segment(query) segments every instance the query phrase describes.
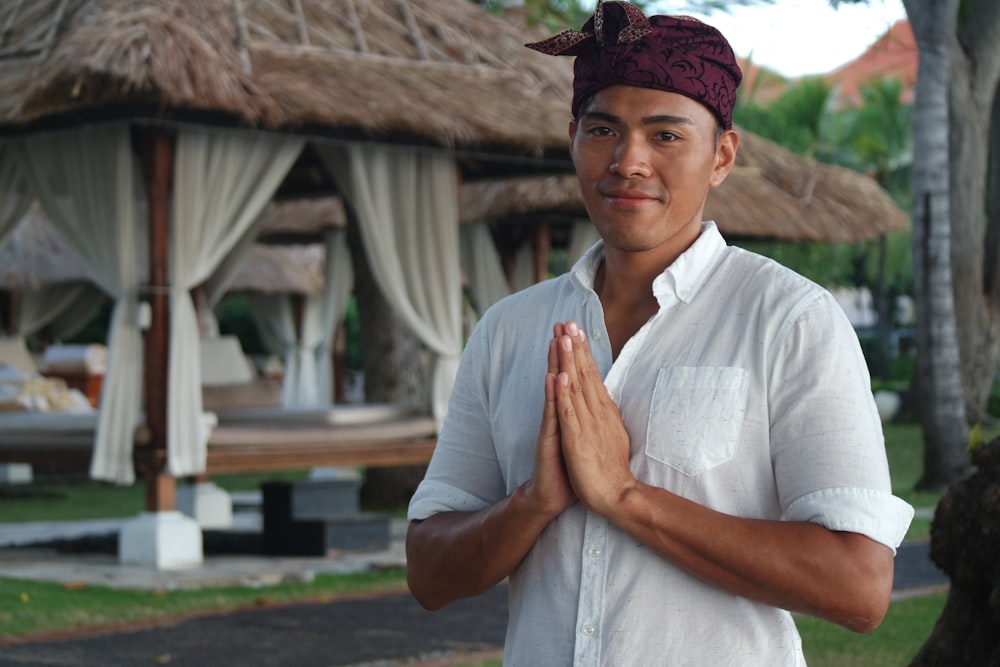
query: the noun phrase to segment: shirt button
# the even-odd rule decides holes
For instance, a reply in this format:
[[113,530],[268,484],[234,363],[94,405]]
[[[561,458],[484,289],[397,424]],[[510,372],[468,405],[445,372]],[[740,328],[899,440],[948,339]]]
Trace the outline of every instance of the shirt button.
[[588,624],[583,627],[583,630],[584,634],[589,635],[593,635],[595,631],[595,627],[591,624]]
[[599,331],[595,331],[593,334],[593,338],[598,341],[602,339],[602,333]]
[[590,556],[594,558],[598,558],[601,554],[601,549],[598,547],[592,547],[589,552]]

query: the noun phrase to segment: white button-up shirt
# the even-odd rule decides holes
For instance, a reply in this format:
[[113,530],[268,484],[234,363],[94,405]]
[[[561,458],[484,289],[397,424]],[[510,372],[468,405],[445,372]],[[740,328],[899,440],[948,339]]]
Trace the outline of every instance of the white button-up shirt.
[[[868,372],[853,327],[827,291],[776,263],[726,244],[713,223],[705,223],[700,238],[652,284],[660,310],[626,344],[614,362],[593,278],[604,254],[600,242],[565,275],[521,291],[495,305],[483,318],[467,344],[433,460],[409,507],[410,519],[421,519],[446,510],[479,510],[509,495],[532,476],[543,402],[548,345],[554,323],[573,319],[587,332],[593,354],[630,435],[632,471],[641,482],[663,488],[718,511],[742,517],[816,522],[832,530],[857,532],[896,549],[912,519],[912,507],[892,495],[881,427],[873,399]],[[576,504],[548,526],[509,580],[510,612],[504,663],[507,667],[568,665],[734,667],[804,665],[799,635],[789,612],[733,595],[690,576],[612,524]]]

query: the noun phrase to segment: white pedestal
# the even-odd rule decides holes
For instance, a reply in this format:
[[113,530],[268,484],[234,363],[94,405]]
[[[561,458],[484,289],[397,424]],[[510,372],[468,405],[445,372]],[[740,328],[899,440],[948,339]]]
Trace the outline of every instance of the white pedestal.
[[309,471],[308,479],[312,481],[323,480],[321,481],[338,480],[361,480],[361,476],[357,469],[352,467],[314,467]]
[[177,505],[179,510],[196,521],[202,529],[228,529],[233,527],[233,504],[231,495],[226,491],[210,481],[177,487]]
[[118,558],[120,563],[153,566],[160,570],[179,569],[201,565],[204,559],[201,529],[197,522],[178,511],[144,512],[123,525],[119,534]]
[[897,414],[901,406],[902,400],[898,393],[887,391],[878,391],[874,393],[874,398],[880,418],[883,424],[890,422]]
[[30,484],[33,480],[33,470],[31,464],[21,463],[9,463],[7,464],[0,464],[0,485],[11,484]]

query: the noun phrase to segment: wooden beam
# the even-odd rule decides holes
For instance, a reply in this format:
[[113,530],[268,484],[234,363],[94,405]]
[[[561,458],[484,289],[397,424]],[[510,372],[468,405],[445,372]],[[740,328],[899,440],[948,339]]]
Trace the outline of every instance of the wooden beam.
[[151,323],[144,335],[145,343],[144,382],[145,425],[149,441],[141,446],[146,450],[137,460],[142,462],[140,473],[144,476],[146,487],[146,511],[160,512],[176,510],[176,480],[166,472],[168,382],[170,326],[169,299],[169,215],[175,148],[175,136],[162,128],[146,128],[141,131],[140,145],[144,179],[148,203],[149,263],[149,281],[146,295],[151,311]]

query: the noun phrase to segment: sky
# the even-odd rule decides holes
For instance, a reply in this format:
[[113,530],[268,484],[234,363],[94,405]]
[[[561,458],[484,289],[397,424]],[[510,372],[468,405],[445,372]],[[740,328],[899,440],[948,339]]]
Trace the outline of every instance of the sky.
[[[830,7],[828,0],[775,0],[774,4],[732,8],[729,13],[716,12],[706,15],[683,12],[697,17],[717,27],[729,40],[738,56],[750,57],[752,62],[772,69],[787,77],[826,73],[856,58],[896,21],[907,17],[901,0],[868,0],[868,5],[842,3],[837,10]],[[680,13],[685,2],[670,0],[658,0],[649,5],[648,13]]]

